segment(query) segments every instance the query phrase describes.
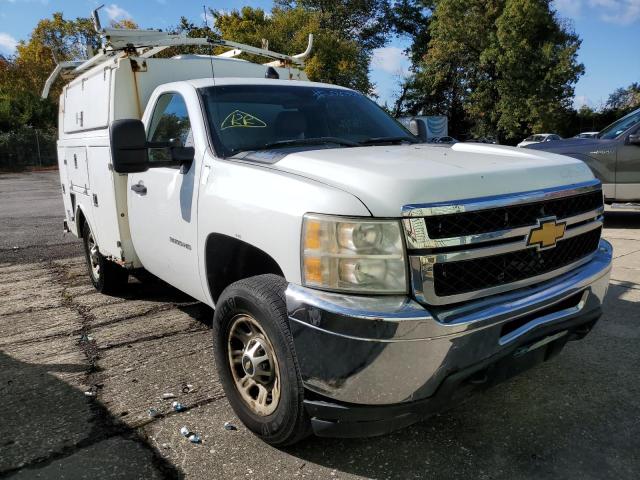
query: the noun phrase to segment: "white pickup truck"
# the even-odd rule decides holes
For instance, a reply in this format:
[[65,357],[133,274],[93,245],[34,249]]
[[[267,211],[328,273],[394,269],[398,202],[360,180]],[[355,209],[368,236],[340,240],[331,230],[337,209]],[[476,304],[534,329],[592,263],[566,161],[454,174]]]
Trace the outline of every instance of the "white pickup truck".
[[[90,279],[99,291],[113,295],[126,288],[129,271],[143,268],[214,309],[213,343],[217,368],[230,404],[247,427],[272,445],[292,444],[312,432],[322,436],[364,436],[384,433],[427,417],[474,390],[484,388],[558,354],[568,340],[584,338],[599,318],[608,283],[613,248],[600,238],[604,213],[601,185],[582,161],[544,152],[480,144],[424,145],[369,99],[349,89],[305,81],[304,72],[293,67],[305,55],[290,57],[259,49],[247,50],[277,60],[264,66],[232,58],[200,56],[152,58],[163,46],[198,41],[155,33],[107,30],[105,48],[97,59],[56,69],[73,78],[64,88],[60,100],[58,152],[67,229],[84,240]],[[247,47],[229,43],[233,55]]]

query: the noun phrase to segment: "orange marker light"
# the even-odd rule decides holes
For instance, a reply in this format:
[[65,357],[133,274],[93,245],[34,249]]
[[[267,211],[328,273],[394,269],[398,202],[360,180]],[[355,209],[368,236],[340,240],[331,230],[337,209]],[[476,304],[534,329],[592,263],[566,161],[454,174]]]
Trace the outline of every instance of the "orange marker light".
[[304,265],[305,281],[308,283],[318,284],[322,284],[322,267],[321,258],[317,257],[307,257],[304,261]]
[[309,220],[306,222],[305,237],[305,249],[316,250],[320,248],[321,244],[321,222],[314,220]]

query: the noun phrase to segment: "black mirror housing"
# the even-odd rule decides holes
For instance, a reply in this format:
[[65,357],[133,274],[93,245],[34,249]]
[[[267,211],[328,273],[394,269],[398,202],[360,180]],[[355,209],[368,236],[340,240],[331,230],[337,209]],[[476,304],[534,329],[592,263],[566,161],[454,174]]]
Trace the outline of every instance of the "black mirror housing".
[[122,119],[113,121],[109,126],[109,130],[111,149],[111,154],[114,171],[118,173],[137,173],[147,171],[149,167],[148,152],[144,124],[139,119]]
[[194,147],[172,147],[170,148],[172,160],[181,164],[188,163],[192,163],[194,159],[195,155],[195,151]]

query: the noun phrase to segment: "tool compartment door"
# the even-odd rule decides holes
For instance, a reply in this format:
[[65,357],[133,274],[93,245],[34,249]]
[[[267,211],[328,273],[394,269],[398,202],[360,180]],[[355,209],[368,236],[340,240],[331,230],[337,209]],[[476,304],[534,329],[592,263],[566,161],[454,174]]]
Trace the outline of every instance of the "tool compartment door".
[[120,232],[118,218],[118,212],[116,204],[116,191],[114,183],[113,172],[109,169],[110,159],[110,148],[106,146],[91,146],[87,147],[89,172],[92,180],[91,195],[91,200],[93,215],[93,230],[98,242],[101,253],[106,256],[120,259],[121,254],[118,242],[120,241]]
[[83,77],[73,82],[65,88],[64,109],[64,132],[68,133],[105,128],[109,125],[109,107],[111,76],[111,68],[106,67],[95,72],[89,76]]
[[90,186],[86,152],[86,147],[82,146],[78,147],[65,147],[64,152],[66,165],[67,175],[71,190],[78,193],[85,194],[89,193]]

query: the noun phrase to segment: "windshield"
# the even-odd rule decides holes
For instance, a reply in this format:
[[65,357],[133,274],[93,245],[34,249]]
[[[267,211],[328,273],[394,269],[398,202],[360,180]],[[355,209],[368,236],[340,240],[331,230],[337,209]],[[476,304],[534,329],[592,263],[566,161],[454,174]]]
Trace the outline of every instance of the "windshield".
[[640,123],[640,109],[639,109],[623,117],[610,125],[604,129],[598,134],[598,138],[605,139],[613,139],[617,137],[632,127]]
[[335,148],[388,143],[417,142],[415,137],[373,102],[362,95],[353,91],[334,88],[286,85],[236,85],[209,87],[200,89],[214,143],[224,158],[241,152],[295,146]]

